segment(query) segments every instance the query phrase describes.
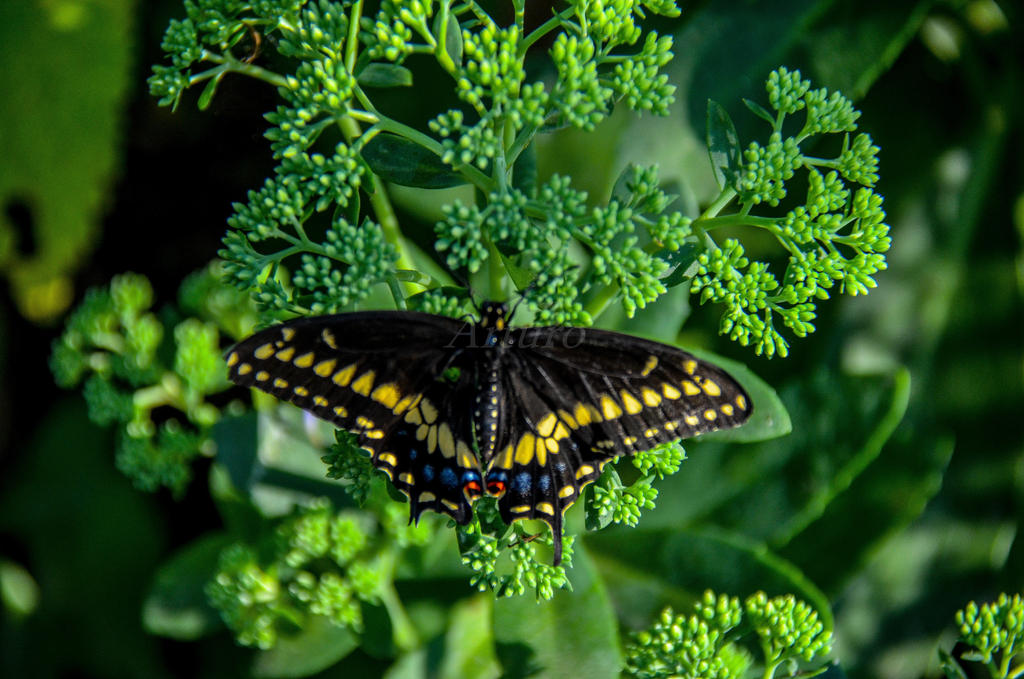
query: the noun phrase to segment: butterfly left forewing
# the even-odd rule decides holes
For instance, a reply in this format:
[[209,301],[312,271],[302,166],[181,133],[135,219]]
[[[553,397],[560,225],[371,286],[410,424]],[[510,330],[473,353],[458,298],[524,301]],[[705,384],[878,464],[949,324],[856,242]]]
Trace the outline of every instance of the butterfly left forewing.
[[443,347],[458,323],[441,317],[402,312],[377,312],[348,314],[295,321],[266,329],[238,343],[228,351],[229,376],[235,383],[261,389],[357,435],[358,444],[370,453],[373,465],[387,474],[397,488],[409,496],[414,520],[427,509],[445,513],[461,523],[469,522],[472,509],[460,489],[466,474],[481,474],[470,447],[471,427],[465,418],[446,418],[451,402],[472,385],[445,380],[444,373],[450,362],[450,353]]

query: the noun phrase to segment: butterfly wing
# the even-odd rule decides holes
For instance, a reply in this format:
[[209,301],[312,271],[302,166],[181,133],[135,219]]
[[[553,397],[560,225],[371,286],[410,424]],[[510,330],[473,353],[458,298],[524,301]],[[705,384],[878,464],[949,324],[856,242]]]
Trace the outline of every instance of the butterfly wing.
[[471,448],[472,424],[459,402],[472,398],[471,374],[463,369],[457,377],[447,372],[458,359],[458,351],[447,347],[463,326],[460,322],[440,316],[410,312],[359,312],[291,321],[262,331],[236,344],[227,353],[230,380],[241,385],[258,388],[357,435],[359,444],[370,453],[373,465],[387,474],[397,488],[409,496],[413,520],[428,508],[448,515],[463,525],[471,519],[472,509],[461,489],[467,475],[480,479],[480,469]]
[[613,332],[579,328],[550,327],[513,330],[504,387],[507,397],[502,429],[504,434],[492,459],[485,461],[488,479],[503,473],[508,489],[498,502],[504,521],[535,517],[550,523],[555,539],[556,563],[560,554],[562,514],[579,496],[584,486],[596,479],[607,462],[617,456],[647,450],[665,442],[740,425],[748,419],[753,408],[743,387],[724,371],[678,348]]

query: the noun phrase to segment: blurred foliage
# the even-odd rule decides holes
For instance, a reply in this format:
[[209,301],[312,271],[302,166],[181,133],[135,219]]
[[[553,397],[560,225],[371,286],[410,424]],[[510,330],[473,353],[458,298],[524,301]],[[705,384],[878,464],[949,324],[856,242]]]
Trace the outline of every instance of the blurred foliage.
[[0,270],[9,281],[12,296],[21,313],[35,321],[51,321],[63,314],[74,299],[72,277],[97,243],[100,220],[118,172],[125,97],[131,85],[134,0],[68,1],[55,2],[4,2],[0,9],[0,89],[11,94],[0,101],[0,213]]
[[[16,287],[0,312],[2,435],[9,448],[0,479],[0,673],[6,676],[298,676],[456,677],[617,675],[621,639],[656,626],[665,607],[690,612],[707,589],[742,600],[757,590],[772,598],[789,593],[813,607],[834,636],[833,656],[850,677],[974,676],[988,645],[998,666],[1011,619],[990,614],[1023,590],[1024,548],[1018,531],[1024,508],[1024,374],[1024,228],[1020,81],[1022,65],[1019,6],[983,0],[872,3],[798,0],[769,3],[685,5],[681,18],[655,20],[660,33],[676,38],[668,81],[679,88],[668,117],[636,119],[617,110],[595,128],[602,143],[571,129],[538,138],[537,177],[571,174],[577,187],[603,200],[626,164],[660,165],[659,181],[697,215],[720,192],[703,143],[708,99],[727,109],[741,139],[760,138],[740,100],[757,98],[765,74],[780,63],[799,67],[807,79],[857,98],[861,125],[881,149],[878,191],[886,196],[894,246],[873,293],[822,308],[815,335],[791,346],[789,359],[768,363],[715,338],[716,313],[688,306],[686,289],[672,288],[626,324],[623,310],[610,306],[597,323],[667,340],[696,345],[739,357],[776,389],[793,422],[791,436],[739,447],[724,437],[688,443],[680,471],[659,482],[656,508],[643,511],[635,527],[611,527],[577,541],[571,586],[541,605],[530,596],[498,599],[472,591],[448,530],[436,530],[433,541],[399,550],[389,581],[402,608],[360,600],[361,637],[321,616],[294,630],[275,617],[281,640],[272,650],[238,649],[203,590],[219,568],[274,574],[281,604],[344,568],[328,555],[292,568],[276,536],[329,498],[334,516],[364,516],[342,483],[325,480],[321,457],[334,438],[295,413],[259,421],[226,417],[210,432],[217,453],[194,464],[195,480],[180,499],[135,493],[113,466],[115,439],[89,424],[85,408],[46,389],[45,351],[58,333],[41,340],[15,311]],[[78,257],[99,246],[85,281],[105,281],[127,269],[149,274],[148,254],[97,238],[96,163],[118,156],[116,143],[95,120],[58,101],[37,102],[25,84],[11,86],[0,111],[40,125],[46,135],[3,134],[28,150],[5,156],[4,173],[40,166],[26,191],[55,195],[68,214],[54,219],[57,245]],[[84,57],[73,36],[29,41],[43,27],[24,8],[73,17],[114,3],[10,3],[2,65],[30,69],[68,54],[65,66],[28,79],[37,85],[113,92],[122,68]],[[390,192],[416,249],[430,253],[441,200],[461,189],[405,189]],[[198,266],[176,242],[188,230],[222,233],[218,220],[199,213],[194,224],[160,222],[162,205],[127,206],[135,229],[147,228],[189,266],[174,272],[179,281]],[[253,122],[236,149],[212,140],[178,170],[196,193],[221,181],[206,165],[225,153],[259,166],[251,147],[266,126]],[[110,23],[84,37],[120,41],[95,54],[127,53],[132,42],[154,42],[180,3],[144,13],[144,38]],[[178,285],[155,282],[153,306],[168,349],[184,315],[172,308]],[[210,107],[222,117],[268,94],[227,77]],[[424,126],[437,106],[390,91],[383,97]],[[185,127],[197,137],[208,120],[185,118],[141,129]],[[775,244],[744,241],[750,255],[776,262]],[[140,86],[130,116],[155,116]],[[5,269],[33,261],[20,243]],[[221,566],[221,555],[234,544],[246,559]],[[157,351],[161,371],[175,372],[174,353]],[[82,144],[98,145],[88,161],[69,155]],[[641,472],[619,464],[624,484]],[[582,527],[583,512],[574,508],[567,520]],[[187,187],[166,200],[191,201]],[[968,618],[985,624],[963,631]]]

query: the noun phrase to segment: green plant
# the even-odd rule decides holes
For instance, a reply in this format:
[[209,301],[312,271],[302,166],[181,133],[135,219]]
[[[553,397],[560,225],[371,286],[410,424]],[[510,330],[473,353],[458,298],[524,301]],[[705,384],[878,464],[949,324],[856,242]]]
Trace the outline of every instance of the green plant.
[[[766,356],[787,355],[788,342],[774,326],[779,319],[797,337],[812,332],[816,306],[835,287],[854,296],[872,288],[889,244],[881,197],[874,193],[878,150],[865,133],[854,136],[858,114],[840,93],[812,89],[797,71],[773,70],[767,82],[770,111],[749,101],[746,106],[772,126],[767,142],[742,147],[723,107],[709,106],[707,140],[721,192],[700,215],[685,215],[661,187],[657,167],[628,166],[607,198],[595,201],[565,176],[536,177],[533,156],[536,137],[568,126],[591,132],[618,103],[640,113],[667,114],[675,89],[660,70],[672,57],[672,39],[641,26],[648,13],[672,17],[680,12],[673,2],[568,2],[527,32],[527,3],[514,0],[512,20],[504,27],[475,2],[383,2],[375,13],[361,2],[185,0],[186,19],[172,21],[162,44],[170,63],[154,67],[149,87],[162,104],[178,106],[191,86],[206,84],[196,103],[205,109],[228,74],[252,77],[276,87],[281,103],[265,116],[276,166],[271,176],[234,208],[218,265],[224,288],[208,272],[195,289],[224,305],[218,311],[182,304],[198,317],[177,324],[174,367],[160,361],[160,331],[144,280],[126,277],[86,300],[53,352],[57,380],[68,387],[90,374],[84,391],[94,420],[122,426],[119,465],[142,487],[184,489],[191,457],[216,451],[213,489],[233,538],[219,545],[207,595],[241,643],[270,649],[286,629],[310,630],[323,620],[355,637],[364,634],[363,610],[385,605],[399,649],[415,648],[417,641],[394,589],[395,570],[406,547],[422,553],[445,531],[436,521],[405,529],[381,479],[345,432],[322,456],[334,484],[304,470],[300,481],[269,461],[265,432],[258,453],[237,450],[254,425],[210,404],[207,397],[227,387],[218,348],[260,325],[291,316],[332,313],[363,305],[415,309],[456,316],[468,312],[469,283],[492,299],[521,294],[525,315],[535,323],[589,325],[617,300],[630,317],[677,285],[723,307],[720,332]],[[531,591],[542,600],[571,585],[570,573],[535,556],[552,538],[521,522],[506,527],[488,503],[479,503],[475,521],[457,534],[472,586],[506,597]],[[678,470],[686,454],[677,442],[631,459],[638,471],[609,469],[588,494],[585,523],[593,530],[615,523],[633,526],[656,502],[654,482]],[[467,185],[474,199],[451,202],[428,239],[436,258],[404,227],[390,201],[388,182],[425,189]],[[453,96],[422,128],[388,113],[376,93],[417,83],[426,56],[448,77]],[[751,261],[738,238],[714,239],[717,229],[752,227],[771,233],[789,260],[781,280],[762,261]],[[745,429],[745,441],[785,434],[789,419],[772,390],[748,373],[744,385],[765,395],[756,405],[767,417]],[[765,648],[766,674],[804,651],[785,643]],[[260,497],[255,480],[297,494],[283,511]],[[842,142],[834,158],[816,158],[802,150],[833,135]],[[361,549],[339,559],[335,528],[344,525]],[[529,81],[527,62],[545,55],[549,79]],[[267,425],[295,438],[299,425],[284,414]],[[157,425],[152,408],[169,404],[180,414]],[[792,197],[798,172],[806,177],[806,201]],[[253,49],[272,45],[278,54],[264,66]],[[564,536],[565,565],[572,563],[574,537]],[[800,110],[805,113],[801,129],[787,130]],[[365,576],[371,563],[383,573],[372,582]]]
[[[777,677],[814,676],[826,670],[826,664],[811,670],[799,670],[800,663],[820,662],[822,657],[830,652],[832,641],[831,631],[827,630],[812,607],[790,595],[770,598],[762,592],[747,597],[742,604],[738,598],[717,594],[709,590],[694,604],[694,612],[688,616],[676,614],[667,607],[650,629],[633,634],[626,646],[626,676],[638,679],[657,679],[671,677],[722,679],[734,679],[756,675],[769,679]],[[761,654],[759,664],[739,641],[752,635]]]
[[[959,634],[959,639],[968,649],[959,653],[958,658],[969,663],[977,663],[986,667],[994,679],[1013,679],[1024,675],[1024,662],[1020,656],[1024,651],[1024,599],[1018,593],[1011,596],[1003,593],[993,602],[979,605],[972,601],[954,615]],[[947,653],[940,652],[946,675],[952,679],[963,679],[966,675],[954,657]]]

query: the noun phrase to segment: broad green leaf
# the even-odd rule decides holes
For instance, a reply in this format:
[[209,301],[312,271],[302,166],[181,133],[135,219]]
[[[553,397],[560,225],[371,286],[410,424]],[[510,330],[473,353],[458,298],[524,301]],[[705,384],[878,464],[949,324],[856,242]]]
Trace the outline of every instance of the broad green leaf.
[[379,88],[402,87],[411,87],[413,83],[413,73],[407,68],[396,64],[377,62],[371,62],[358,75],[358,83],[365,87]]
[[706,122],[706,141],[713,171],[719,187],[724,188],[736,185],[736,178],[740,169],[741,159],[740,141],[734,124],[725,108],[713,100],[709,100],[707,105]]
[[809,74],[817,81],[832,89],[838,89],[853,100],[862,98],[878,78],[885,74],[910,42],[919,36],[920,27],[935,5],[934,0],[916,0],[902,3],[882,3],[868,7],[859,7],[853,12],[845,3],[837,3],[805,30],[801,42],[807,51],[811,66]]
[[793,430],[789,414],[775,390],[743,364],[707,351],[691,348],[691,353],[724,369],[742,385],[749,395],[754,410],[749,420],[739,428],[715,432],[702,437],[702,440],[730,441],[740,443],[749,443],[777,438],[788,434]]
[[13,297],[23,315],[38,322],[62,314],[75,296],[71,276],[92,249],[118,168],[125,97],[135,70],[131,60],[136,51],[132,40],[135,3],[129,0],[111,0],[103,2],[0,2],[0,90],[9,94],[0,99],[0,269],[10,278]]
[[661,250],[654,255],[669,263],[672,268],[669,274],[661,279],[666,288],[672,288],[690,280],[696,272],[696,264],[698,252],[696,246],[691,243],[687,243],[675,251],[667,250]]
[[538,602],[529,596],[505,598],[495,602],[493,628],[497,654],[506,678],[559,679],[566,677],[586,677],[590,679],[617,679],[622,666],[615,619],[605,587],[584,549],[579,545],[575,551],[573,569],[569,572],[573,591],[559,590],[551,601]]
[[423,188],[444,188],[465,184],[466,180],[430,150],[406,138],[391,134],[379,134],[363,147],[362,156],[376,175],[385,180],[399,185]]
[[232,536],[221,533],[208,533],[179,551],[160,567],[143,605],[142,622],[147,631],[154,634],[180,640],[195,640],[223,626],[218,612],[209,605],[203,588],[216,572],[221,551],[235,540]]
[[252,671],[254,677],[267,679],[291,677],[304,677],[314,674],[335,664],[358,647],[360,638],[347,628],[337,626],[322,616],[309,616],[305,625],[301,631],[293,636],[280,638],[272,649],[258,652],[255,656]]
[[737,533],[718,530],[647,530],[642,521],[639,527],[630,529],[622,528],[587,534],[585,542],[600,573],[607,582],[619,614],[629,626],[644,627],[667,603],[679,610],[687,609],[706,589],[743,597],[762,589],[771,595],[792,593],[815,608],[828,630],[833,624],[828,598],[794,565],[770,550],[762,543],[748,539]]
[[440,664],[438,675],[439,679],[496,679],[502,676],[501,669],[496,656],[491,624],[492,611],[494,603],[490,595],[477,595],[457,603],[451,612],[449,625],[445,638],[445,652]]

